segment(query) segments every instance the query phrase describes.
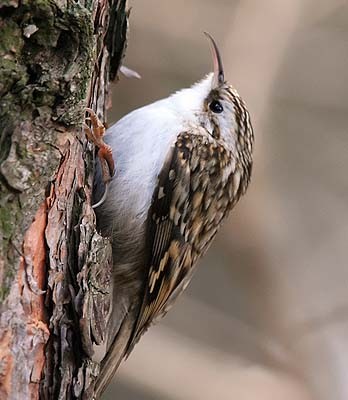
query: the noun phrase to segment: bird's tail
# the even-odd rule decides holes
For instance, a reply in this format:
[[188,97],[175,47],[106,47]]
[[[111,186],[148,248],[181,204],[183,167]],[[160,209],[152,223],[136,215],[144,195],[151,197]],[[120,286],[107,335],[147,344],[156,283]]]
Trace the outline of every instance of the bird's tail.
[[106,356],[101,363],[100,372],[96,381],[94,391],[94,400],[99,400],[102,394],[103,393],[113,377],[121,362],[127,354],[129,342],[131,336],[133,331],[134,325],[134,321],[130,318],[125,317],[115,338]]

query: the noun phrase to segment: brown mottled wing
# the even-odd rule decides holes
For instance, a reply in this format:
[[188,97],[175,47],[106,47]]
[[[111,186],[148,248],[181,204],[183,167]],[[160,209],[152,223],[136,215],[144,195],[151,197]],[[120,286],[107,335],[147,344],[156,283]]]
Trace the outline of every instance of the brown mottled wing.
[[149,255],[149,267],[148,278],[145,284],[143,302],[130,345],[130,350],[152,321],[166,312],[169,298],[176,297],[175,289],[180,289],[185,282],[184,278],[189,276],[192,263],[191,246],[185,238],[185,227],[190,211],[190,174],[189,161],[190,153],[188,148],[177,141],[170,149],[158,178],[158,183],[153,195],[152,204],[149,212],[147,232]]

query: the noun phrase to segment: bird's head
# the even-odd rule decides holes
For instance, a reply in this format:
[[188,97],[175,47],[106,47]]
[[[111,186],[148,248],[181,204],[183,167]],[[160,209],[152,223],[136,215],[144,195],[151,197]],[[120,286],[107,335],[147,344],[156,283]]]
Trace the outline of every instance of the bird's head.
[[248,111],[245,104],[237,92],[225,79],[222,61],[220,53],[216,43],[212,37],[207,33],[205,33],[210,42],[211,46],[214,68],[214,72],[209,74],[202,80],[191,87],[180,91],[172,96],[176,109],[185,121],[193,126],[199,125],[205,128],[213,138],[224,143],[227,148],[234,154],[245,158],[251,161],[251,156],[253,141],[253,131]]

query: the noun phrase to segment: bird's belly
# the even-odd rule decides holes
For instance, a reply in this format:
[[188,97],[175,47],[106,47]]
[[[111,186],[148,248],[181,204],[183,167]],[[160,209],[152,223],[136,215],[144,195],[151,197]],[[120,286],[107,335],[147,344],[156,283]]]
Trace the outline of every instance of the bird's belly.
[[113,281],[114,303],[118,307],[114,307],[109,329],[113,333],[118,332],[119,326],[125,315],[131,315],[131,310],[137,307],[137,299],[141,298],[140,293],[144,276],[147,272],[146,257],[146,222],[158,176],[171,145],[175,142],[177,134],[173,129],[176,124],[168,118],[161,123],[155,122],[161,112],[151,113],[146,112],[144,116],[140,110],[127,116],[108,130],[105,140],[112,148],[115,164],[115,174],[110,184],[109,193],[104,204],[96,209],[98,224],[104,234],[111,236],[113,249]]

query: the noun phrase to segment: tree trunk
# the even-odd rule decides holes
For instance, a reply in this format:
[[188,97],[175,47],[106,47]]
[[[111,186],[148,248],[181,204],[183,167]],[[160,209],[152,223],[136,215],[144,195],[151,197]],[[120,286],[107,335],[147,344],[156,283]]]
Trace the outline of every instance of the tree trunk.
[[102,341],[105,329],[103,325],[110,303],[108,288],[111,270],[111,246],[107,239],[100,237],[95,229],[95,216],[91,206],[94,154],[94,148],[86,139],[82,129],[85,106],[91,107],[103,121],[109,97],[109,78],[115,78],[125,48],[127,24],[126,0],[22,0],[0,0],[0,258],[0,399],[70,399],[91,398],[94,377],[98,374],[98,364],[91,360],[92,344]]

